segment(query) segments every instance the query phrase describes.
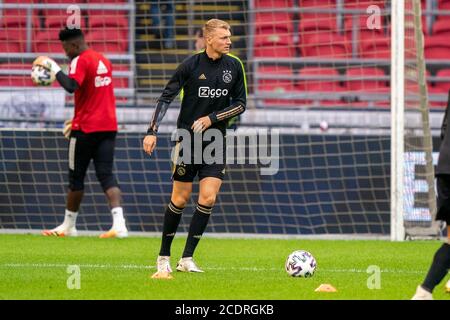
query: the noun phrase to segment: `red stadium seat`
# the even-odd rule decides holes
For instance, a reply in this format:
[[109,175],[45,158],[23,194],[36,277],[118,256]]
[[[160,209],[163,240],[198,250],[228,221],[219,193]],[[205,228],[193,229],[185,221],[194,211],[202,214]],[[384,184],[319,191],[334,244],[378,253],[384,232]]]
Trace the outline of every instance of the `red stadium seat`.
[[313,7],[336,7],[336,0],[299,0],[299,6],[300,8]]
[[127,0],[89,0],[89,3],[93,3],[98,4],[98,3],[111,4],[122,4],[130,2]]
[[[101,34],[105,33],[101,30],[107,29],[112,31],[112,34],[116,34],[120,33],[120,36],[117,36],[121,39],[125,39],[125,45],[117,47],[122,47],[125,49],[113,49],[117,52],[121,52],[126,50],[127,46],[128,38],[129,22],[125,14],[118,14],[114,16],[92,15],[88,16],[88,28],[86,32],[96,34]],[[112,50],[110,45],[108,45],[109,50]]]
[[346,75],[348,78],[345,83],[345,89],[351,91],[358,91],[364,93],[386,93],[390,90],[387,82],[388,81],[382,78],[386,76],[383,70],[379,68],[368,68],[370,67],[363,68],[359,67],[357,68],[353,68],[347,69]]
[[[117,64],[113,65],[113,85],[115,89],[124,89],[129,88],[133,84],[128,76],[117,74],[123,71],[130,71],[130,69],[128,65],[124,65]],[[128,97],[120,96],[116,95],[116,101],[118,104],[123,103],[127,103],[129,98]]]
[[[16,28],[20,27],[25,29],[27,24],[27,15],[25,10],[6,9],[3,11],[3,15],[0,15],[0,26],[3,28]],[[37,14],[37,12],[33,12],[31,17],[32,21],[32,26],[40,28],[40,20]]]
[[255,38],[254,47],[254,57],[295,57],[295,47],[293,41],[293,36],[288,33],[277,33],[273,34],[270,30],[264,30],[260,33],[256,34]]
[[37,33],[33,43],[33,51],[41,53],[48,53],[50,52],[54,54],[57,53],[65,53],[59,40],[59,29],[51,29],[45,30]]
[[[357,50],[356,54],[366,58],[386,58],[389,54],[389,46],[386,45],[386,39],[389,35],[387,29],[384,16],[380,15],[380,26],[372,25],[368,26],[368,22],[372,24],[377,22],[376,18],[368,20],[369,16],[365,10],[362,13],[356,16],[352,15],[347,15],[344,24],[344,32],[348,40],[353,43],[354,39],[354,32],[357,32],[356,42],[357,40]],[[383,8],[384,4],[376,1],[372,2],[363,1],[363,2],[356,4],[352,4],[346,3],[346,9],[366,9],[370,5],[376,5]],[[379,52],[370,52],[371,49],[379,50]]]
[[128,29],[129,25],[128,19],[127,19],[126,15],[108,15],[106,16],[94,15],[88,17],[88,21],[89,29],[102,28],[110,28],[114,27]]
[[300,8],[301,7],[308,7],[327,6],[336,6],[337,0],[298,0]]
[[[54,5],[61,4],[61,8],[55,9],[43,9],[42,12],[44,16],[55,16],[64,17],[68,17],[72,14],[67,13],[67,4],[74,4],[74,5],[86,2],[84,0],[78,1],[56,0],[41,0],[40,2],[43,4],[49,4]],[[81,18],[85,17],[85,13],[83,10],[81,13]]]
[[314,99],[303,100],[302,103],[311,104],[313,100],[320,101],[320,106],[335,106],[341,104],[340,99],[326,98],[327,93],[342,92],[343,89],[338,78],[339,74],[337,70],[333,68],[311,67],[305,67],[299,70],[299,76],[312,77],[314,79],[306,79],[298,81],[296,88],[301,92],[309,93],[314,92],[318,93]]
[[447,105],[447,103],[448,89],[447,91],[443,91],[443,89],[438,87],[439,88],[430,85],[429,83],[428,85],[428,94],[429,98],[431,98],[435,95],[445,95],[445,101],[429,101],[429,104],[430,108],[437,109],[445,109]]
[[[44,27],[49,28],[56,28],[60,29],[66,26],[68,22],[72,23],[72,18],[71,18],[73,13],[67,13],[67,3],[75,4],[80,3],[86,2],[83,0],[75,2],[63,0],[42,0],[41,2],[44,4],[49,4],[54,5],[59,4],[64,5],[59,9],[43,9],[42,11],[44,19]],[[81,10],[80,15],[80,20],[82,29],[85,25],[86,11]]]
[[438,0],[438,9],[441,10],[450,10],[450,0]]
[[367,15],[357,16],[356,20],[352,17],[347,17],[344,23],[344,33],[349,40],[353,39],[353,32],[357,32],[358,38],[355,40],[360,41],[370,41],[374,38],[379,38],[384,36],[386,27],[384,23],[384,17],[380,16],[380,21],[381,23],[380,28],[369,29],[367,22]]
[[[5,52],[24,52],[26,48],[27,35],[26,24],[26,19],[24,20],[10,17],[1,21],[0,28],[0,34],[1,48],[3,48]],[[33,29],[37,27],[37,18],[38,17],[34,16],[34,21],[32,25]]]
[[255,0],[255,8],[289,8],[293,7],[293,0]]
[[[336,12],[316,12],[310,11],[312,12],[300,12],[300,22],[310,20],[315,21],[319,24],[327,24],[327,21],[332,20],[336,22]],[[300,9],[336,9],[336,0],[300,0],[299,5]],[[337,27],[334,25],[333,29]]]
[[[0,29],[0,47],[5,48],[5,52],[21,52],[25,51],[26,41],[26,32],[22,29],[16,29],[11,28],[7,29]],[[12,51],[16,49],[18,51]],[[2,51],[4,50],[0,50],[0,52]]]
[[0,63],[0,69],[5,69],[9,70],[12,69],[29,70],[31,71],[31,67],[30,64],[24,63]]
[[128,49],[128,39],[123,33],[119,31],[115,28],[111,29],[104,28],[98,30],[89,32],[86,36],[86,41],[94,50],[105,53],[125,53]]
[[[93,34],[100,34],[99,38],[104,33],[103,29],[109,30],[120,39],[125,39],[125,44],[124,46],[109,44],[105,46],[108,47],[108,50],[115,50],[115,52],[119,52],[126,51],[128,41],[129,27],[129,22],[128,17],[126,11],[103,11],[88,10],[88,27],[87,32]],[[118,47],[115,49],[112,47],[114,46]],[[120,47],[126,48],[121,50]],[[120,32],[120,36],[116,35]]]
[[3,0],[2,2],[5,4],[27,4],[38,3],[41,1],[39,0]]
[[447,19],[443,18],[441,18],[438,20],[434,22],[432,29],[433,36],[444,36],[448,38],[450,35],[450,16],[447,16]]
[[299,23],[299,31],[302,32],[312,32],[316,31],[330,30],[334,33],[337,29],[336,19],[333,16],[332,18],[322,19],[301,19]]
[[301,42],[299,46],[302,56],[307,57],[313,57],[330,58],[339,59],[346,58],[351,56],[351,47],[344,37],[338,34],[332,33],[318,33],[308,38],[308,42]]
[[257,57],[270,57],[285,58],[294,57],[295,55],[295,49],[290,46],[264,46],[262,47],[255,47],[254,52],[254,56]]
[[255,26],[257,31],[264,30],[270,30],[273,32],[293,32],[293,28],[292,15],[291,13],[283,12],[271,12],[269,13],[257,13],[255,16]]
[[[128,17],[129,11],[125,10],[119,10],[91,9],[87,11],[87,15],[89,32],[99,31],[100,28],[117,28],[120,32],[124,33],[124,37],[128,37],[129,23],[129,19]],[[108,4],[121,5],[128,4],[128,0],[95,0],[93,1],[89,1],[89,3],[98,5],[103,3]]]
[[357,1],[344,1],[344,7],[347,9],[362,9],[366,10],[369,6],[374,5],[379,6],[377,7],[384,8],[385,6],[385,0],[359,0]]
[[[2,42],[0,45],[0,51],[9,52],[23,52],[26,50],[27,32],[27,11],[20,9],[4,9],[2,15],[0,15],[0,41]],[[31,21],[33,29],[40,29],[40,21],[36,11],[32,11]],[[7,1],[4,3],[33,3],[29,0],[27,1]]]
[[[67,24],[67,15],[61,15],[63,16],[55,15],[44,16],[44,27],[47,29],[58,29],[58,31],[65,27]],[[83,30],[86,26],[85,19],[80,19],[80,26]]]
[[448,93],[450,90],[450,69],[441,69],[436,73],[436,77],[439,78],[440,77],[449,79],[443,82],[437,81],[436,81],[434,86],[436,89],[436,90],[444,93]]
[[425,39],[425,59],[435,59],[448,60],[450,56],[450,44],[447,37],[434,36],[430,36]]
[[[293,79],[289,78],[293,77],[293,72],[291,68],[287,66],[262,66],[258,68],[255,74],[257,77],[272,76],[274,77],[279,76],[286,76],[288,79],[269,79],[260,78],[257,82],[258,90],[261,93],[273,93],[278,95],[284,93],[291,93],[295,92],[295,85]],[[293,106],[299,104],[292,99],[264,99],[264,104],[268,106],[278,105],[279,106]]]
[[0,70],[24,70],[28,72],[23,75],[16,75],[12,74],[8,75],[0,74],[0,86],[4,86],[8,87],[13,86],[34,86],[29,75],[31,70],[30,64],[12,63],[4,63],[0,65]]
[[[27,11],[28,10],[18,9],[4,9],[2,15],[0,15],[0,21],[4,18],[12,17],[22,19],[26,21]],[[39,3],[39,0],[3,0],[2,3],[7,4],[26,4]]]
[[313,67],[305,67],[299,70],[299,76],[314,76],[314,79],[310,79],[300,80],[297,85],[297,88],[302,91],[316,91],[327,92],[342,91],[343,88],[341,87],[340,82],[337,78],[339,74],[337,70],[333,68]]
[[129,88],[130,84],[129,81],[129,77],[117,75],[117,72],[124,71],[130,71],[130,70],[129,66],[125,65],[115,64],[117,65],[113,65],[113,78],[114,88]]
[[360,50],[361,48],[360,55],[362,58],[375,59],[390,59],[391,55],[390,50],[390,37],[386,36],[381,36],[378,38],[374,38],[369,41],[361,41]]
[[[299,0],[299,7],[302,9],[306,8],[309,9],[337,9],[337,1],[335,0]],[[323,17],[328,16],[335,17],[337,13],[333,12],[316,12],[310,11],[312,12],[301,12],[300,14],[300,18],[305,18],[323,16]]]
[[28,86],[32,86],[34,85],[32,81],[31,80],[30,76],[20,76],[18,75],[5,77],[1,75],[0,76],[0,86],[7,87],[11,87],[15,86],[20,87]]
[[288,87],[292,89],[294,88],[294,83],[292,79],[271,79],[270,76],[282,76],[293,77],[293,70],[288,66],[275,66],[261,66],[257,69],[256,74],[258,77],[265,76],[269,76],[268,79],[262,78],[258,80],[258,84],[265,85],[269,84],[276,86],[280,84],[284,84],[287,88]]
[[23,42],[17,41],[13,41],[4,39],[4,36],[2,31],[0,31],[0,52],[9,53],[15,53],[22,52],[25,50],[23,49],[24,45]]
[[319,33],[333,33],[337,31],[336,18],[334,17],[325,17],[315,17],[314,19],[308,18],[304,18],[300,20],[299,25],[299,33],[303,43],[308,43],[311,37]]

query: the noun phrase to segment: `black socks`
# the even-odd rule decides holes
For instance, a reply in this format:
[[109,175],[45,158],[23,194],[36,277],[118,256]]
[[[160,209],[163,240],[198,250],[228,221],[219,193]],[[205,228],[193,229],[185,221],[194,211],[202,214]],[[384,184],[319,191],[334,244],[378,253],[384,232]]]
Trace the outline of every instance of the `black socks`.
[[192,257],[196,247],[201,238],[203,233],[205,230],[211,214],[212,208],[198,204],[193,216],[190,224],[188,236],[185,248],[182,256],[183,258],[188,257]]

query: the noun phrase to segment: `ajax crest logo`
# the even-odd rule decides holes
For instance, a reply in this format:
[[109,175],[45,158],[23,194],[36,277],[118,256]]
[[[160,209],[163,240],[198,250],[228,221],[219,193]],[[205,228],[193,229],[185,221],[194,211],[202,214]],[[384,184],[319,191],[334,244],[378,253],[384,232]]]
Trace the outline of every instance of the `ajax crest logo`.
[[223,70],[223,81],[226,83],[230,83],[232,81],[232,77],[231,72],[230,70]]
[[186,172],[186,169],[182,167],[178,167],[177,172],[179,176],[184,176]]

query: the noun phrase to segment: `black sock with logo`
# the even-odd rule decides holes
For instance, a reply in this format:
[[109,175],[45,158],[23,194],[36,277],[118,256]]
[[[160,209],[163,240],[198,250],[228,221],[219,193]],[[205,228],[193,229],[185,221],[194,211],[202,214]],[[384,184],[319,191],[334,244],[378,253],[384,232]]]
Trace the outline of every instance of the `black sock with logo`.
[[163,229],[161,246],[159,254],[161,256],[170,256],[170,251],[171,245],[178,227],[180,220],[181,220],[182,212],[184,208],[180,208],[176,206],[171,202],[170,202],[166,210],[164,217]]
[[206,228],[212,211],[212,207],[208,207],[200,204],[198,204],[191,221],[185,248],[182,256],[183,258],[188,257],[192,257],[196,248],[196,247],[202,236],[202,235]]

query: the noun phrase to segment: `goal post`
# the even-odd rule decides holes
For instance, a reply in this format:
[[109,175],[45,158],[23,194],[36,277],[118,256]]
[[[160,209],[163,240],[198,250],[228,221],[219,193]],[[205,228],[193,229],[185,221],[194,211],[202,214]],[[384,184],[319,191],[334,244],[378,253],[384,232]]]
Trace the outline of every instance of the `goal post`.
[[392,240],[400,241],[404,239],[403,208],[404,187],[403,182],[404,146],[404,48],[404,21],[405,4],[404,0],[399,0],[392,3],[391,12],[392,21],[391,38],[391,228],[390,234]]
[[[391,37],[392,41],[391,64],[391,139],[391,240],[401,241],[407,238],[430,236],[439,236],[440,232],[439,223],[434,221],[436,213],[436,198],[434,176],[433,151],[433,144],[430,123],[427,77],[424,49],[424,37],[422,27],[422,12],[420,0],[401,0],[392,2],[392,30]],[[408,184],[410,172],[414,174],[414,184]],[[418,157],[420,161],[421,170],[416,170]]]
[[[437,211],[436,202],[436,196],[434,172],[433,158],[432,154],[433,150],[433,145],[430,125],[428,92],[426,80],[426,67],[424,51],[424,44],[423,27],[421,21],[422,12],[420,0],[413,0],[414,24],[414,36],[417,49],[417,54],[416,54],[418,70],[418,81],[420,101],[419,104],[422,122],[423,142],[423,147],[425,152],[426,180],[428,191],[425,201],[427,202],[430,214],[431,222],[429,228],[425,228],[427,233],[434,235],[438,235],[440,230],[440,226],[435,220]],[[413,229],[414,227],[406,226],[408,231],[408,235],[420,234],[420,232]]]

